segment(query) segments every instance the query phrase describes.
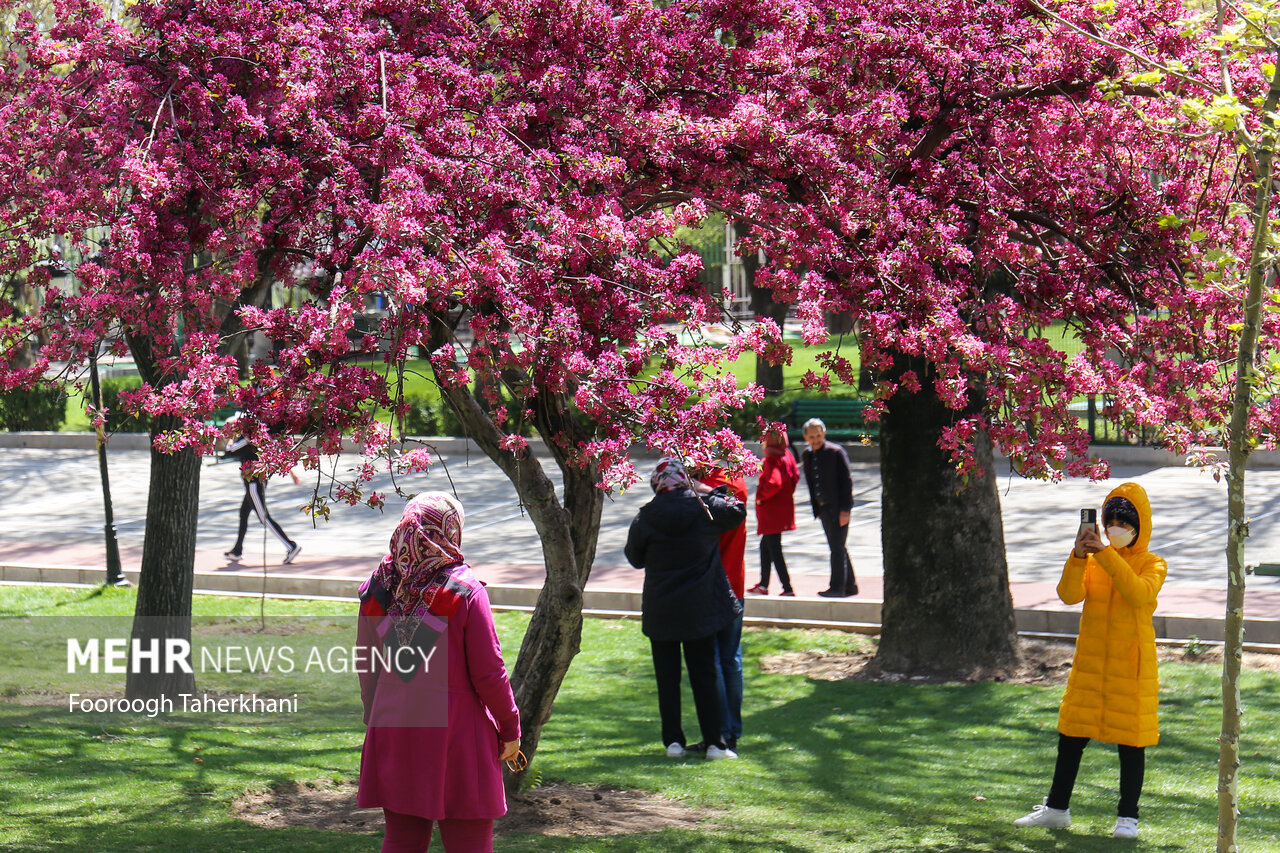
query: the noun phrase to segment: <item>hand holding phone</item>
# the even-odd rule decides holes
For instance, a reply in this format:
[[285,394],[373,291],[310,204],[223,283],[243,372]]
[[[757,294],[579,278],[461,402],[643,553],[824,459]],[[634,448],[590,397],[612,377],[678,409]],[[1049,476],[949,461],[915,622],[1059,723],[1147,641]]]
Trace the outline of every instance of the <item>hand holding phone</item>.
[[1106,546],[1102,543],[1097,523],[1097,509],[1080,509],[1080,523],[1075,541],[1073,552],[1076,557],[1082,559],[1089,555],[1099,551]]

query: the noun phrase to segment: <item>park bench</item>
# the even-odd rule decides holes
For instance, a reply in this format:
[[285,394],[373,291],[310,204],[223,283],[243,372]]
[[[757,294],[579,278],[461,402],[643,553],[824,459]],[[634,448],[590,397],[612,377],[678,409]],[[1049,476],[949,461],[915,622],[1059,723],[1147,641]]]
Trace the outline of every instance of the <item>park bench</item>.
[[1265,576],[1280,576],[1280,563],[1261,563],[1256,565],[1246,566],[1246,573],[1251,574]]
[[820,418],[827,426],[827,439],[838,443],[855,443],[878,438],[879,422],[867,422],[862,416],[870,401],[862,399],[837,399],[798,399],[793,404],[788,425],[788,439],[792,442],[803,441],[803,424],[811,418]]
[[238,409],[233,406],[224,406],[214,411],[210,417],[205,419],[207,423],[215,427],[220,427],[224,425]]

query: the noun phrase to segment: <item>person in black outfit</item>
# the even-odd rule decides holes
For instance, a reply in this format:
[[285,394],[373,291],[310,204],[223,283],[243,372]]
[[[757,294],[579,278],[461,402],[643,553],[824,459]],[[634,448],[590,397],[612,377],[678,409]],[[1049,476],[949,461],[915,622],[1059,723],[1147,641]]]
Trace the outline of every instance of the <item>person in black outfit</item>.
[[716,674],[716,635],[736,618],[741,606],[729,585],[719,551],[719,535],[745,521],[746,508],[722,486],[699,497],[682,465],[677,459],[663,458],[651,478],[655,498],[640,509],[629,530],[624,554],[632,565],[645,570],[642,598],[642,632],[650,639],[664,744],[670,757],[684,756],[687,743],[681,723],[680,656],[683,650],[707,759],[737,758],[723,742]]
[[829,588],[818,593],[822,597],[846,597],[858,594],[858,588],[846,546],[849,522],[853,505],[853,491],[848,457],[841,446],[826,441],[826,426],[820,419],[812,418],[804,424],[804,438],[809,446],[802,454],[802,462],[814,516],[820,520],[830,548],[830,573]]
[[[228,445],[222,457],[239,460],[241,468],[241,475],[246,491],[240,507],[237,539],[232,548],[223,555],[230,561],[240,561],[250,512],[255,512],[262,524],[276,536],[287,549],[283,564],[291,564],[301,551],[301,547],[296,541],[291,540],[270,514],[265,501],[267,475],[253,473],[253,464],[258,458],[257,447],[244,437],[233,440]],[[290,474],[295,484],[301,482],[295,472]]]

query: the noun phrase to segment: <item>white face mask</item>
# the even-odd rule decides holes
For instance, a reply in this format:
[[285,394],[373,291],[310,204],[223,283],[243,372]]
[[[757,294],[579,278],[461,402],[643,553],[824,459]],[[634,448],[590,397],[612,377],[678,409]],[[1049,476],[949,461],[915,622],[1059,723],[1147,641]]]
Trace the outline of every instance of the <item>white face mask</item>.
[[1119,526],[1110,526],[1106,528],[1106,532],[1111,544],[1115,547],[1120,548],[1126,547],[1132,543],[1136,535],[1127,528]]

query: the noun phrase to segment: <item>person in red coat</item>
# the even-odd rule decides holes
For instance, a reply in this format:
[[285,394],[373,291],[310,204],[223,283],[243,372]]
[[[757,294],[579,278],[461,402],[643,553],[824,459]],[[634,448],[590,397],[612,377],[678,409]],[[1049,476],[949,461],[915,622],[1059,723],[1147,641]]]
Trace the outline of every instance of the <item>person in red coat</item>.
[[768,595],[771,566],[776,569],[784,597],[794,595],[782,550],[782,533],[796,529],[794,493],[799,481],[798,467],[782,434],[770,433],[763,437],[764,457],[757,486],[755,503],[757,522],[757,532],[760,536],[761,581],[748,591],[753,594]]
[[[716,635],[717,662],[716,671],[720,700],[722,727],[722,738],[730,750],[736,751],[742,731],[743,674],[741,640],[743,617],[741,606],[745,590],[745,566],[746,524],[742,524],[720,534],[719,547],[721,561],[734,596],[739,602],[739,611],[734,620]],[[744,478],[718,464],[698,478],[700,491],[710,491],[721,486],[725,486],[729,494],[745,506],[748,494]],[[701,744],[690,748],[696,750]]]
[[507,812],[500,761],[516,758],[520,743],[520,721],[497,638],[487,593],[463,557],[460,546],[465,511],[451,495],[426,492],[409,502],[391,539],[389,553],[361,589],[357,644],[367,664],[359,670],[366,734],[362,752],[357,801],[359,808],[382,808],[387,822],[382,852],[426,851],[437,822],[446,853],[493,853],[493,821]]

